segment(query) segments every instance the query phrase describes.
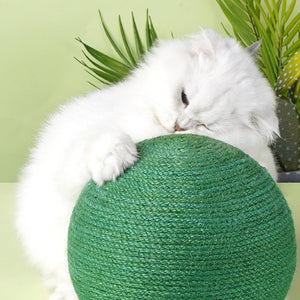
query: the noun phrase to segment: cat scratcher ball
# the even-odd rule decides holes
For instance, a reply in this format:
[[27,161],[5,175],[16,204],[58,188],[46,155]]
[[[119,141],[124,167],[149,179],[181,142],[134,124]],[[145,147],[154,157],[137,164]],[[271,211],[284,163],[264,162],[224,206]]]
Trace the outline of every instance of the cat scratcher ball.
[[170,135],[147,140],[138,144],[140,160],[114,182],[108,182],[100,187],[91,181],[85,187],[74,209],[69,226],[68,251],[69,269],[73,284],[80,300],[113,299],[242,299],[264,299],[277,300],[285,298],[293,276],[296,262],[296,249],[294,228],[290,210],[283,196],[265,169],[243,152],[227,144],[210,138],[191,135]]

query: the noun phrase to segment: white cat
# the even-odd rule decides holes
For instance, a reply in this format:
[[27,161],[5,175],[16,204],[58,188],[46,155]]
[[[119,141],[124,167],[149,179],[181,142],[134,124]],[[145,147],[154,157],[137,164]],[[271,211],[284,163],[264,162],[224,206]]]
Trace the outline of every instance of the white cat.
[[268,146],[278,133],[278,122],[275,112],[275,96],[267,81],[263,77],[254,63],[253,48],[245,50],[234,39],[223,39],[212,30],[204,29],[199,34],[180,40],[161,41],[146,55],[145,60],[126,80],[114,86],[93,93],[62,106],[58,112],[52,116],[43,129],[31,154],[30,163],[23,169],[18,187],[17,218],[17,228],[28,255],[32,262],[39,267],[48,285],[54,291],[49,299],[76,299],[68,272],[66,251],[67,247],[67,233],[70,215],[80,192],[84,186],[91,178],[100,185],[105,181],[114,180],[139,158],[135,145],[139,141],[161,135],[174,134],[175,128],[187,130],[184,133],[196,133],[224,141],[241,149],[251,156],[269,171],[272,177],[276,179],[274,159]]

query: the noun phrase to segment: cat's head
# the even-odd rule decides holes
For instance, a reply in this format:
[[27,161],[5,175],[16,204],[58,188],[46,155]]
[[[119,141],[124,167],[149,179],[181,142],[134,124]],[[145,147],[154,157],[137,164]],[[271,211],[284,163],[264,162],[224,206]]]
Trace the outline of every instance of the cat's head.
[[185,130],[203,127],[211,131],[227,131],[233,124],[249,127],[257,131],[271,143],[278,132],[278,122],[275,112],[275,96],[273,91],[266,80],[259,71],[255,63],[254,53],[258,47],[258,43],[248,49],[242,48],[238,42],[233,39],[224,39],[211,29],[202,29],[200,33],[183,40],[162,41],[158,45],[146,59],[146,65],[150,67],[149,86],[152,91],[157,115],[162,125],[171,130],[176,122]]

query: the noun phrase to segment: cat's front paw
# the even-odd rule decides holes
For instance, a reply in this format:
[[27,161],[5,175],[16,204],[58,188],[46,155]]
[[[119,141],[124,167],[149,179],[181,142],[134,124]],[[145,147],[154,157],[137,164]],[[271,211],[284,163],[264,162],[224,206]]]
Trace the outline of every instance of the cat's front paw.
[[94,140],[90,146],[91,146],[88,162],[88,167],[91,174],[92,178],[98,185],[102,185],[106,181],[115,180],[119,175],[123,174],[125,170],[131,166],[137,161],[138,157],[138,153],[135,145],[132,140],[128,135],[122,134],[117,135],[115,134],[106,135]]

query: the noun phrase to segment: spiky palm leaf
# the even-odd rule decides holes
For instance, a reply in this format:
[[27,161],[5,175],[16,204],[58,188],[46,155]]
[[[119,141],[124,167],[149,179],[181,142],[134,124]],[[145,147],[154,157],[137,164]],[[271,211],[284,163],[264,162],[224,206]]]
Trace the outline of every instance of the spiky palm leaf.
[[[120,81],[128,75],[138,64],[138,62],[142,60],[145,51],[149,50],[158,37],[147,9],[146,17],[145,32],[146,43],[143,43],[135,19],[133,12],[132,15],[132,23],[134,39],[134,46],[131,45],[126,33],[120,15],[118,19],[119,28],[122,39],[122,46],[119,46],[118,42],[114,39],[104,21],[104,19],[100,11],[99,12],[100,20],[105,34],[116,53],[119,58],[118,60],[88,45],[79,38],[75,39],[83,45],[85,50],[83,53],[87,61],[87,63],[82,60],[75,59],[83,65],[91,76],[106,85],[113,84]],[[98,88],[95,84],[89,82],[89,83]]]

